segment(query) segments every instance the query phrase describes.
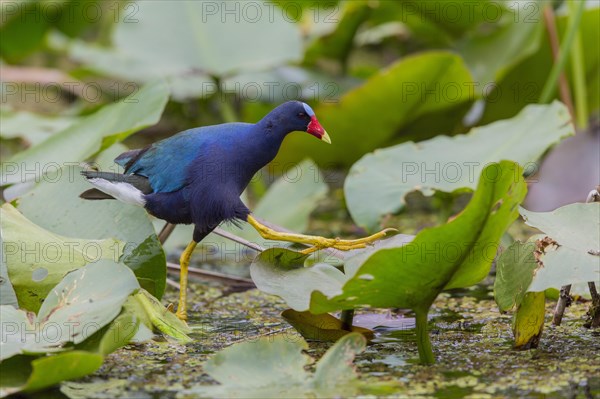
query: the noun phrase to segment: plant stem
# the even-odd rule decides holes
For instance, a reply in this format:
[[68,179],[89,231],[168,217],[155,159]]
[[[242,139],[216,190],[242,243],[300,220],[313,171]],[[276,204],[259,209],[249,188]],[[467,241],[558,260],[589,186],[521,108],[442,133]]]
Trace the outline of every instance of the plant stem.
[[415,310],[416,316],[416,328],[418,351],[421,363],[427,365],[433,364],[435,361],[427,329],[428,329],[428,311],[420,311]]
[[171,234],[174,230],[176,226],[177,225],[173,224],[166,222],[162,229],[161,230],[158,235],[159,242],[163,245],[164,245],[166,241]]
[[569,53],[579,26],[585,5],[585,1],[580,1],[576,12],[570,15],[568,26],[563,38],[561,46],[558,60],[554,63],[539,100],[540,103],[548,103],[554,95],[559,75],[564,68],[567,57]]
[[[585,83],[584,57],[581,38],[581,33],[577,29],[575,36],[573,46],[573,50],[571,54],[571,62],[575,100],[576,125],[582,130],[587,129],[588,121],[587,94],[587,89]],[[576,5],[574,0],[569,0],[568,2],[570,13],[576,13]]]
[[249,241],[245,239],[218,227],[213,230],[213,233],[222,237],[238,243],[243,245],[258,252],[261,252],[265,250],[264,248],[257,244]]
[[349,309],[351,310],[342,310],[340,318],[342,322],[342,329],[347,331],[351,331],[352,329],[354,313],[354,309]]
[[566,307],[570,305],[571,300],[570,295],[571,285],[566,285],[561,287],[559,299],[556,306],[553,317],[552,324],[558,326],[561,324],[562,318]]
[[[555,19],[555,15],[551,4],[547,4],[544,8],[543,12],[544,20],[552,53],[553,63],[557,63],[560,52],[560,46]],[[558,80],[561,101],[567,106],[572,120],[575,120],[575,113],[571,95],[571,91],[569,85],[565,72],[561,71],[558,78]]]
[[600,295],[597,290],[594,282],[588,282],[590,292],[592,299],[592,303],[588,312],[588,319],[584,325],[584,327],[591,328],[596,328],[600,327]]
[[[188,273],[207,280],[216,281],[228,284],[229,285],[236,285],[241,287],[250,288],[254,288],[255,286],[254,282],[250,279],[239,277],[221,273],[200,269],[199,268],[189,267],[188,269]],[[180,265],[171,262],[167,262],[167,269],[174,271],[181,271]]]

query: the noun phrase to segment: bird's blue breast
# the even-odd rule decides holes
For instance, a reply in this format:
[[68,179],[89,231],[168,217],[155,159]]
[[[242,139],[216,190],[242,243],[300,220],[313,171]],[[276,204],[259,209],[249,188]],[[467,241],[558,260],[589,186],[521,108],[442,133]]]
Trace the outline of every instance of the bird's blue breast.
[[[238,123],[230,124],[204,127],[187,130],[169,138],[158,142],[152,145],[133,162],[129,164],[126,173],[132,173],[148,177],[152,188],[155,193],[167,193],[179,190],[187,184],[189,168],[198,158],[202,158],[204,164],[208,167],[218,168],[222,160],[221,149],[236,148],[247,139],[254,124]],[[123,166],[131,162],[131,158],[121,158],[115,162]]]

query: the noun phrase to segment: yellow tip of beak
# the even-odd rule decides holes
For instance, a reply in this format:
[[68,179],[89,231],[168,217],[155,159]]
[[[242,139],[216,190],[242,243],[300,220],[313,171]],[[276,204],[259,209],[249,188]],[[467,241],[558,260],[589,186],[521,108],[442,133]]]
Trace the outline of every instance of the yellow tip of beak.
[[322,135],[321,140],[329,144],[331,144],[331,140],[327,132],[325,130],[323,137]]

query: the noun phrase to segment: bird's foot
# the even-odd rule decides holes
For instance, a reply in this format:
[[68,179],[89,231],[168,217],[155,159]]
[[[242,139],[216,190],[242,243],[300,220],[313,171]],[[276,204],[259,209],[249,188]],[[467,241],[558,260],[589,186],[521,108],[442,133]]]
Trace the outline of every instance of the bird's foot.
[[175,313],[176,317],[184,322],[187,321],[187,313],[185,309],[181,308],[181,306],[179,306],[176,312],[175,307],[173,303],[169,303],[166,307],[166,309],[172,313]]
[[394,234],[398,232],[395,228],[388,228],[370,236],[358,239],[349,240],[345,240],[338,238],[327,238],[318,236],[306,235],[292,233],[280,232],[272,229],[259,222],[251,215],[247,218],[248,223],[252,225],[264,239],[292,242],[311,246],[301,252],[307,254],[321,249],[330,248],[346,251],[357,249],[364,248],[368,245],[373,243],[389,234]]
[[187,318],[187,313],[185,309],[179,309],[179,307],[177,311],[175,314],[177,318],[183,321],[187,321],[188,317]]
[[345,240],[338,238],[330,239],[316,236],[314,242],[308,242],[313,246],[301,251],[302,253],[307,254],[326,248],[331,248],[343,251],[347,251],[364,248],[368,245],[371,245],[375,242],[383,238],[389,234],[396,234],[399,230],[392,228],[388,228],[370,236],[351,240]]

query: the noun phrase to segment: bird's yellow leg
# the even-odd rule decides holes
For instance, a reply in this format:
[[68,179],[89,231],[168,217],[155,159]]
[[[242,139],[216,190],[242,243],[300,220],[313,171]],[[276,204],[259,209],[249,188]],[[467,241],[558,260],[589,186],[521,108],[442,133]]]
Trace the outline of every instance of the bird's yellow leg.
[[197,244],[198,243],[192,240],[188,245],[182,254],[180,258],[180,285],[179,302],[176,314],[177,317],[182,320],[187,320],[187,304],[186,306],[187,296],[188,268],[190,261],[191,256]]
[[301,252],[306,253],[311,253],[317,250],[325,248],[333,248],[345,251],[362,248],[384,237],[390,233],[394,233],[398,230],[391,228],[385,229],[377,233],[370,236],[358,239],[348,240],[343,240],[339,238],[327,238],[318,236],[306,235],[292,233],[280,232],[272,229],[259,222],[251,214],[247,218],[247,222],[256,229],[261,236],[266,239],[284,241],[310,245],[312,246]]

